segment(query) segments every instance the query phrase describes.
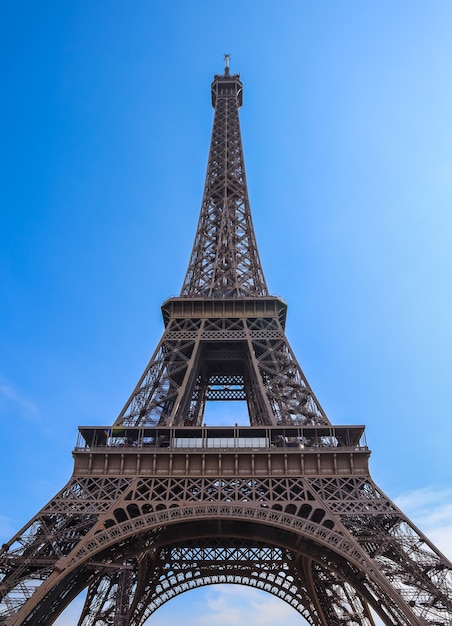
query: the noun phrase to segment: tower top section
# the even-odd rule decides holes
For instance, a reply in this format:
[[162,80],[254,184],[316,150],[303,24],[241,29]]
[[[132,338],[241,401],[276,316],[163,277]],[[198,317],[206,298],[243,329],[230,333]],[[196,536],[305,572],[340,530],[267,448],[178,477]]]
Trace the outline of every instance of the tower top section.
[[181,292],[181,297],[211,297],[216,298],[269,296],[259,256],[251,217],[238,112],[242,104],[242,83],[238,74],[231,75],[229,67],[229,55],[225,55],[225,67],[223,75],[215,75],[211,86],[212,102],[215,111],[204,192],[195,240],[187,272]]
[[234,97],[237,101],[237,108],[239,109],[242,105],[242,100],[243,86],[240,80],[240,75],[238,74],[231,75],[229,66],[230,56],[229,54],[225,54],[225,67],[223,75],[215,75],[211,86],[212,102],[212,106],[216,108],[218,98],[229,98]]

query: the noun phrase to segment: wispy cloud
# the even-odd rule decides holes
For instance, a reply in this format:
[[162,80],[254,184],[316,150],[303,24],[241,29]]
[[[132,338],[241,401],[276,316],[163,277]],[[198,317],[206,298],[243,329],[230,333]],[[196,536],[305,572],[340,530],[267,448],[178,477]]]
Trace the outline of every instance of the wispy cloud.
[[306,623],[298,612],[281,600],[265,592],[248,587],[239,585],[218,584],[183,594],[160,609],[148,622],[156,626],[170,626],[178,621],[183,621],[184,626],[192,626],[209,625],[213,623],[217,626],[239,626],[257,624],[261,626],[273,626],[282,622],[287,626],[301,626]]
[[452,489],[445,489],[423,488],[421,489],[404,493],[394,500],[395,502],[419,529],[450,559],[452,558]]
[[218,585],[209,589],[207,594],[206,605],[209,611],[198,623],[205,624],[215,623],[217,626],[221,626],[257,623],[261,625],[273,625],[277,623],[283,623],[288,626],[300,624],[300,615],[292,608],[282,601],[264,592],[238,585]]
[[0,413],[9,413],[14,416],[33,421],[38,421],[40,417],[39,410],[36,404],[26,396],[26,394],[21,391],[5,378],[1,377],[0,380]]

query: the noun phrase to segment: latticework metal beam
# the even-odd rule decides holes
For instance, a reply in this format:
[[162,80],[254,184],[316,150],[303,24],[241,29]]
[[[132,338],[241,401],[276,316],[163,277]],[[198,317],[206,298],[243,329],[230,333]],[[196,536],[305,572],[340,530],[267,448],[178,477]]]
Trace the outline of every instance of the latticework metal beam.
[[225,74],[216,77],[212,85],[212,100],[215,112],[203,200],[194,245],[180,296],[231,297],[252,297],[269,295],[260,261],[252,223],[247,187],[238,111],[242,103],[242,84],[238,75]]

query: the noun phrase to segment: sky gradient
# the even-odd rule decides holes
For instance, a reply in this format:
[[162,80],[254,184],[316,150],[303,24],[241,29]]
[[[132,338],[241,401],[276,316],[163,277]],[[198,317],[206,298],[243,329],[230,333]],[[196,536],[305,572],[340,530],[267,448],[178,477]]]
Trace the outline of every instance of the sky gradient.
[[[209,93],[213,74],[223,72],[223,53],[231,53],[231,71],[240,73],[245,88],[241,122],[251,207],[262,264],[270,291],[288,301],[287,336],[318,399],[334,424],[365,424],[373,477],[381,488],[452,558],[451,372],[452,368],[452,201],[452,4],[448,2],[280,1],[172,1],[2,3],[0,10],[0,46],[4,97],[1,102],[0,271],[0,418],[4,432],[0,479],[0,541],[5,541],[23,526],[69,479],[78,425],[112,424],[137,382],[163,331],[159,305],[169,296],[179,293],[188,262],[201,202],[213,114]],[[261,607],[260,624],[300,624],[299,615],[268,595],[262,598],[241,587],[189,592],[160,609],[151,621],[157,626],[174,623],[182,611],[186,626],[205,623],[249,625]],[[58,625],[75,624],[69,610]]]

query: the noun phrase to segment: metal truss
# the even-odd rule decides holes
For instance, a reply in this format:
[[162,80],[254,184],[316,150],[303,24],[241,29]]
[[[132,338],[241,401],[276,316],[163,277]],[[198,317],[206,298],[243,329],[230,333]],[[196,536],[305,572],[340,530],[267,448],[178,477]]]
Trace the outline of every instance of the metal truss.
[[[182,424],[189,426],[202,424],[206,401],[247,401],[251,425],[330,424],[291,350],[276,306],[272,317],[238,317],[243,312],[211,319],[195,318],[183,319],[171,317],[155,353],[127,404],[116,421],[113,427]],[[229,308],[230,300],[221,300],[225,311]],[[275,304],[284,305],[277,299],[273,299]],[[201,302],[194,302],[201,308]]]
[[[287,306],[280,298],[269,296],[260,263],[249,208],[238,114],[242,101],[242,86],[238,75],[230,76],[228,60],[224,75],[216,76],[211,88],[215,113],[204,195],[192,254],[180,297],[167,300],[162,307],[165,328],[161,341],[122,412],[111,426],[82,427],[74,455],[74,473],[68,484],[20,531],[0,549],[0,626],[49,626],[75,597],[88,590],[78,626],[141,626],[163,604],[179,594],[200,586],[221,583],[243,584],[269,592],[288,603],[313,626],[374,626],[371,609],[389,626],[452,626],[452,565],[371,480],[368,465],[369,451],[363,439],[364,426],[333,426],[312,391],[284,333]],[[203,419],[207,402],[231,401],[231,427],[206,427]],[[250,426],[234,426],[234,401],[247,401]]]
[[[110,623],[141,625],[159,606],[178,594],[199,586],[222,582],[245,584],[265,590],[288,602],[312,624],[373,624],[368,606],[372,606],[388,624],[452,624],[452,570],[449,563],[374,484],[368,476],[288,476],[275,477],[230,476],[76,477],[35,519],[4,548],[1,560],[3,601],[0,605],[0,624],[48,624],[88,584],[88,597],[79,622],[80,626]],[[35,609],[26,618],[20,613],[38,597]]]
[[212,86],[212,99],[215,111],[203,200],[194,244],[186,276],[182,287],[181,296],[231,297],[266,296],[268,292],[260,261],[252,223],[247,187],[238,111],[242,101],[242,84],[237,75],[216,76]]

